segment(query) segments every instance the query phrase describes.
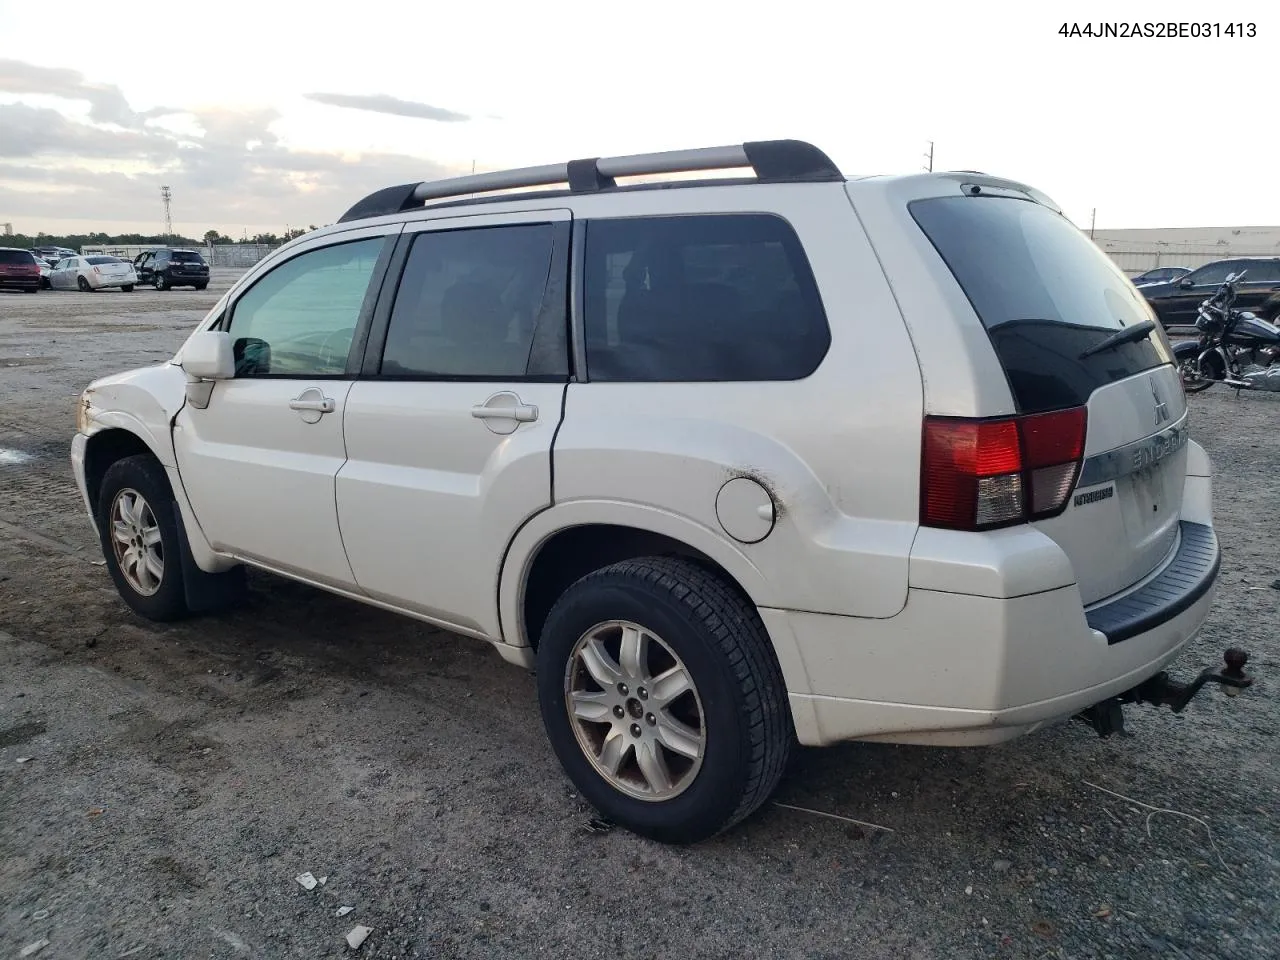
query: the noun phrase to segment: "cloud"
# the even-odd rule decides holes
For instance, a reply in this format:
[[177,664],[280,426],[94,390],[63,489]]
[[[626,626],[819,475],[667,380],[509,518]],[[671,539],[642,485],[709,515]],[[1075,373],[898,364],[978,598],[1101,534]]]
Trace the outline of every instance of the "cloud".
[[[48,68],[11,59],[0,59],[0,91],[19,94],[41,94],[88,102],[92,121],[128,127],[139,126],[145,118],[131,109],[121,90],[115,85],[88,82],[80,71],[64,68]],[[158,114],[153,110],[146,115],[162,115],[166,110]]]
[[[24,228],[39,229],[42,218],[68,219],[87,223],[115,221],[142,223],[161,220],[160,184],[172,187],[175,226],[197,236],[212,227],[224,230],[332,222],[364,195],[391,184],[438,178],[462,172],[425,158],[392,153],[368,153],[356,156],[290,149],[271,128],[281,116],[273,109],[200,108],[134,112],[116,88],[86,83],[80,73],[0,60],[0,91],[63,96],[93,92],[89,123],[69,117],[57,110],[23,103],[0,104],[0,208],[10,220],[25,220]],[[144,116],[183,113],[193,120],[191,132],[181,133],[143,122]]]
[[415,101],[409,101],[383,94],[361,95],[320,92],[305,94],[306,99],[333,106],[407,117],[445,122],[462,122],[472,119],[469,115]]

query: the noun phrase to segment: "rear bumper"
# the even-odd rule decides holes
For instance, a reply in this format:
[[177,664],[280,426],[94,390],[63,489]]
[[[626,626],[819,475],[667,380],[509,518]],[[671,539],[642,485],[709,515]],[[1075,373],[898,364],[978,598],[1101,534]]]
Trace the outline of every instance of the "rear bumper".
[[[803,744],[818,745],[853,739],[938,745],[982,745],[1008,740],[1069,717],[1097,703],[1127,691],[1164,669],[1199,634],[1215,596],[1220,554],[1208,507],[1211,492],[1206,459],[1201,450],[1188,461],[1196,474],[1187,477],[1179,545],[1162,568],[1132,591],[1086,610],[1074,582],[1062,583],[1064,558],[1048,538],[1026,529],[978,540],[966,566],[948,537],[926,562],[930,587],[911,587],[905,609],[893,618],[875,620],[772,609],[760,611],[780,653],[798,736]],[[953,566],[964,592],[949,592],[935,588],[942,569]]]
[[0,279],[0,289],[17,289],[22,290],[39,289],[42,285],[42,278],[38,277],[24,277],[20,278],[16,277],[4,277]]

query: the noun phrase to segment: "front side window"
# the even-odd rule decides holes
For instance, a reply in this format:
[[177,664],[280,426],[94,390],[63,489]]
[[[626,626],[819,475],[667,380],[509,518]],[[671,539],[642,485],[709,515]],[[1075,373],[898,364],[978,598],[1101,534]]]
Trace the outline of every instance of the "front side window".
[[1239,264],[1233,261],[1222,261],[1204,266],[1188,276],[1196,286],[1223,283],[1228,275],[1239,271]]
[[591,220],[587,227],[585,258],[585,332],[588,373],[590,380],[620,382],[708,382],[794,380],[811,375],[827,352],[831,335],[811,270],[795,232],[783,219],[770,215],[738,214]]
[[328,246],[295,256],[266,273],[233,305],[229,327],[238,376],[333,376],[345,373],[349,350],[385,239],[379,237]]
[[522,225],[423,232],[414,237],[393,305],[380,373],[390,377],[511,379],[525,376],[550,277],[554,232],[551,224]]

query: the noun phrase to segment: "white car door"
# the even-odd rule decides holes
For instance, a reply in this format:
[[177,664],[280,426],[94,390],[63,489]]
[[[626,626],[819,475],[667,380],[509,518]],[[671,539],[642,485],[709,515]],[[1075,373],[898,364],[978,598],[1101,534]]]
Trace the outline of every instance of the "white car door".
[[335,477],[345,458],[343,419],[359,353],[399,225],[353,230],[316,239],[260,274],[231,300],[218,328],[229,331],[236,360],[236,377],[215,384],[205,409],[186,404],[174,422],[174,439],[179,471],[197,521],[213,549],[285,574],[340,588],[352,588],[353,580],[339,533],[335,504]]
[[337,475],[337,503],[342,536],[357,584],[368,594],[467,633],[498,637],[497,588],[501,562],[512,536],[528,518],[551,504],[551,446],[561,416],[569,369],[566,315],[570,214],[563,209],[518,215],[463,217],[406,226],[384,288],[397,291],[394,303],[380,302],[361,376],[348,395],[345,418],[347,460]]
[[63,258],[56,266],[51,274],[51,287],[58,289],[74,289],[76,285],[75,278],[77,274],[76,262],[78,258]]

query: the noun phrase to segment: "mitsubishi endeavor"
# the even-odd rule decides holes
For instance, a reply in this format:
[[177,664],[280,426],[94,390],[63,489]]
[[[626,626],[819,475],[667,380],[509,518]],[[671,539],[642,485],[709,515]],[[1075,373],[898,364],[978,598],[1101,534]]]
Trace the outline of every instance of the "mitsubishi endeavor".
[[[770,141],[669,153],[598,159],[383,188],[356,204],[336,224],[287,243],[240,277],[170,361],[93,382],[83,394],[71,456],[77,481],[119,594],[141,616],[164,621],[236,602],[249,565],[489,642],[505,660],[535,670],[544,728],[570,779],[607,818],[660,841],[695,842],[744,819],[772,793],[793,747],[852,740],[941,745],[992,745],[1080,715],[1104,733],[1118,722],[1119,704],[1145,700],[1181,708],[1190,695],[1163,672],[1206,622],[1219,566],[1208,456],[1187,434],[1187,405],[1167,339],[1140,292],[1044,195],[1022,184],[971,171],[851,179],[808,143]],[[617,179],[733,168],[744,175],[620,184]],[[1246,686],[1239,655],[1214,680]]]

